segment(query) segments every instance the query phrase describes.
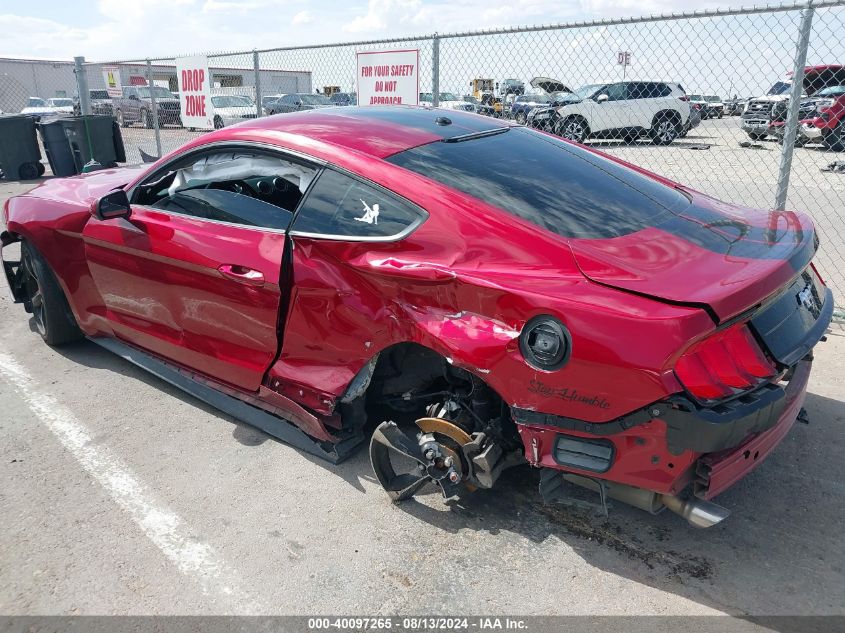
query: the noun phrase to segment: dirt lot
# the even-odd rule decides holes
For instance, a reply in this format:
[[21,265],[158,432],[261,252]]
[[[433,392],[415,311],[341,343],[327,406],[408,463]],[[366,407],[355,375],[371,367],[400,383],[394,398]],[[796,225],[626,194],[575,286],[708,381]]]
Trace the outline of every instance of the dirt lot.
[[[756,471],[718,499],[734,513],[725,523],[707,531],[696,531],[672,514],[652,516],[616,503],[608,519],[562,506],[544,507],[537,496],[537,473],[527,467],[511,470],[496,490],[476,493],[449,507],[435,494],[398,506],[391,504],[373,479],[365,452],[336,467],[301,453],[219,413],[88,342],[54,350],[43,344],[20,306],[13,305],[5,291],[0,294],[0,396],[4,410],[0,417],[0,508],[0,614],[246,614],[395,613],[650,614],[843,614],[845,602],[845,555],[840,534],[845,517],[845,437],[842,432],[845,415],[845,328],[837,325],[819,350],[806,405],[812,423],[795,427],[774,454]],[[27,188],[0,180],[0,201]]]

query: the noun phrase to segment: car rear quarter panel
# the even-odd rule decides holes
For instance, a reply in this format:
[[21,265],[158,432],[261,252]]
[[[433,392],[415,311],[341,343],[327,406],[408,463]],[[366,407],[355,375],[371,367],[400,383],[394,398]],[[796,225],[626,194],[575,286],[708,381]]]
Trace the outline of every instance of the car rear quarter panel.
[[[591,283],[582,276],[564,240],[465,195],[380,161],[377,170],[364,161],[353,168],[392,190],[401,192],[431,213],[429,219],[410,236],[396,243],[345,242],[293,237],[293,290],[281,353],[267,377],[288,395],[326,414],[359,370],[378,352],[398,343],[413,342],[433,349],[453,363],[480,376],[511,405],[597,422],[610,420],[680,390],[670,366],[689,340],[713,329],[713,323],[703,310],[668,305]],[[517,340],[524,323],[537,314],[550,314],[560,318],[572,334],[573,348],[569,364],[555,372],[540,372],[524,362]]]

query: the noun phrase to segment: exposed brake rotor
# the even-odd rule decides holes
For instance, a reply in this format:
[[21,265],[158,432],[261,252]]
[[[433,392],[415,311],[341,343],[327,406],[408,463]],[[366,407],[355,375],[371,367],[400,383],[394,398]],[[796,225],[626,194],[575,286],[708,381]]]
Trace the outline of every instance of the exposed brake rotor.
[[374,472],[380,483],[394,501],[401,501],[411,498],[429,482],[437,483],[446,499],[451,498],[459,492],[461,481],[470,491],[476,488],[465,481],[471,475],[469,464],[463,454],[462,447],[473,440],[470,435],[453,423],[442,418],[426,417],[416,421],[419,432],[401,429],[395,422],[387,421],[377,426],[370,444],[370,457]]

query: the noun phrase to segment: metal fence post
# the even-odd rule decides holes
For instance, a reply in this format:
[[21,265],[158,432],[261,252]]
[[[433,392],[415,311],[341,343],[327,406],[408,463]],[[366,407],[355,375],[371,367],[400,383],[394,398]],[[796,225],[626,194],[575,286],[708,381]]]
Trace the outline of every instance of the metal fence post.
[[794,63],[793,75],[780,163],[778,177],[775,201],[775,210],[784,210],[786,205],[795,143],[797,136],[798,116],[803,86],[804,72],[814,12],[813,0],[808,0],[807,5],[802,11]]
[[440,54],[440,38],[436,32],[432,39],[432,43],[433,47],[432,52],[432,87],[433,107],[439,107],[439,76]]
[[254,76],[256,108],[256,116],[261,117],[263,113],[262,110],[262,97],[260,75],[260,63],[259,59],[260,57],[258,51],[253,51]]
[[[152,71],[150,59],[146,59],[146,76],[150,97],[151,114],[154,128],[157,152],[157,156],[159,157],[163,156],[160,133],[158,110],[154,93],[152,79]],[[146,125],[146,121],[142,122]]]
[[76,56],[74,59],[76,80],[80,106],[81,115],[91,115],[90,95],[88,87],[87,70],[84,65],[85,60],[85,56]]

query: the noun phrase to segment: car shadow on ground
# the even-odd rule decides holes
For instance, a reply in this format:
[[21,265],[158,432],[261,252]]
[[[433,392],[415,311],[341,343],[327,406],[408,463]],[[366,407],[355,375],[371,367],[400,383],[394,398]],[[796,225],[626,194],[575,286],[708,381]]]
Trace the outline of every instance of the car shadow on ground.
[[[809,426],[797,424],[776,451],[753,472],[716,500],[733,511],[725,522],[707,530],[697,530],[667,511],[655,516],[614,501],[605,517],[596,505],[543,504],[537,491],[538,471],[525,465],[506,470],[493,489],[463,494],[457,501],[445,502],[432,485],[421,497],[399,504],[397,508],[441,531],[456,534],[470,529],[494,535],[510,532],[538,545],[552,538],[568,545],[593,567],[684,597],[695,602],[739,616],[783,614],[793,615],[841,613],[845,598],[845,551],[840,544],[845,515],[845,459],[845,435],[841,433],[845,410],[843,402],[810,393],[805,404],[811,421]],[[251,447],[275,439],[221,412],[90,342],[86,341],[54,349],[60,354],[87,367],[109,370],[143,382],[199,408],[211,418],[232,423],[234,440]],[[303,453],[308,460],[348,483],[360,495],[374,496],[375,485],[365,444],[354,456],[337,466]],[[386,503],[386,497],[372,499],[373,503]]]
[[[471,529],[495,534],[509,532],[539,544],[551,539],[563,541],[594,567],[738,616],[769,614],[840,614],[845,600],[845,551],[841,546],[841,528],[845,514],[845,468],[839,456],[845,447],[841,431],[845,418],[843,402],[809,393],[806,403],[811,425],[796,424],[780,447],[762,465],[715,501],[731,509],[733,514],[721,525],[699,531],[668,511],[652,515],[615,501],[605,517],[596,503],[593,509],[567,504],[544,505],[538,493],[538,471],[525,465],[505,472],[493,490],[479,490],[448,504],[434,488],[424,497],[399,504],[399,509],[449,534]],[[336,468],[347,481],[354,473],[370,478],[369,460],[360,455]],[[579,501],[590,499],[576,493]]]

